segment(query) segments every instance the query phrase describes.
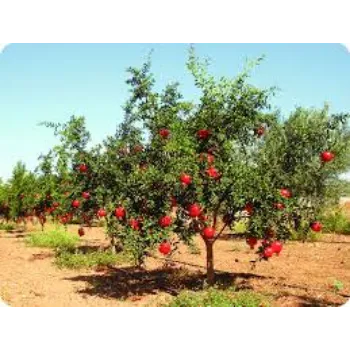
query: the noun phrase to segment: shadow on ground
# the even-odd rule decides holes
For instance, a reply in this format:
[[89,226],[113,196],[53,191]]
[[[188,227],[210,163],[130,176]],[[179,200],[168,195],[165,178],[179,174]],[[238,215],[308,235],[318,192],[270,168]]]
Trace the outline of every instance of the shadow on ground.
[[4,232],[2,236],[2,238],[11,238],[15,239],[20,238],[24,238],[26,237],[26,233],[21,231],[12,231],[10,232]]
[[319,240],[314,243],[317,243],[332,244],[350,244],[350,242],[344,241],[325,241]]
[[78,253],[87,254],[89,254],[97,252],[103,252],[109,250],[105,248],[97,245],[80,245],[74,250]]
[[[178,295],[181,291],[186,289],[195,290],[200,290],[204,288],[206,275],[201,272],[190,272],[186,269],[182,268],[166,268],[149,271],[130,267],[122,269],[109,269],[106,274],[83,275],[67,279],[73,281],[82,281],[88,283],[88,287],[78,292],[94,296],[122,299],[132,296],[142,296],[156,294],[160,292],[165,292],[174,296]],[[238,278],[248,280],[252,278],[257,279],[268,279],[268,277],[247,273],[235,274],[218,272],[216,280],[221,289],[234,286],[238,289],[247,289],[247,286],[235,283]]]
[[54,253],[52,252],[46,252],[44,253],[32,254],[32,256],[29,260],[29,261],[33,261],[40,260],[49,259],[53,257],[54,257]]
[[[286,293],[281,293],[279,297],[277,298],[281,301],[284,300],[284,302],[282,302],[282,305],[288,306],[288,300],[290,303],[291,301],[293,306],[304,307],[338,307],[342,306],[345,302],[330,300],[327,296],[321,297],[316,297],[309,295],[297,295],[293,293],[285,292]],[[287,299],[287,305],[286,304],[285,300]]]
[[[138,296],[155,295],[160,292],[165,292],[173,296],[177,296],[181,291],[189,289],[195,291],[202,290],[205,286],[205,280],[206,276],[202,271],[192,272],[184,268],[163,268],[150,271],[130,267],[122,269],[113,268],[91,275],[81,275],[66,279],[72,281],[86,282],[88,286],[84,289],[80,289],[79,293],[93,296],[97,296],[105,298],[114,298],[122,300],[134,296]],[[321,297],[315,297],[311,295],[305,295],[295,294],[292,292],[286,291],[275,295],[271,295],[278,304],[288,306],[311,307],[329,307],[342,306],[342,301],[337,302],[330,299],[325,295]],[[219,288],[225,289],[233,286],[238,290],[253,290],[250,281],[255,280],[272,280],[275,278],[251,273],[239,273],[217,272],[216,281]],[[288,286],[283,286],[296,288],[299,286]]]

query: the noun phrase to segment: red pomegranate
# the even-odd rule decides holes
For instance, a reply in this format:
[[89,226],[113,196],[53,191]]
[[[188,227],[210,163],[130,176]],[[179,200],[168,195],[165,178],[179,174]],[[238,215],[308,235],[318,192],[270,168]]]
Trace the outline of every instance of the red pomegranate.
[[161,138],[165,139],[169,138],[170,134],[170,131],[168,129],[164,128],[159,130],[159,134],[161,137]]
[[168,216],[164,216],[159,219],[159,225],[164,228],[169,226],[172,224],[172,220],[171,217]]
[[254,248],[257,244],[258,241],[257,238],[253,237],[249,237],[246,239],[246,243],[250,246],[250,249],[254,249]]
[[89,200],[91,196],[89,192],[83,192],[82,195],[83,198],[87,200]]
[[218,179],[220,178],[220,174],[218,170],[214,167],[211,167],[206,170],[206,174],[210,177],[214,179]]
[[106,217],[107,215],[107,213],[105,209],[102,208],[97,211],[97,216],[100,218]]
[[130,219],[129,223],[132,229],[138,231],[140,228],[140,222],[138,220],[134,219]]
[[171,246],[169,242],[167,241],[162,242],[159,246],[159,252],[164,255],[168,255],[171,251]]
[[126,212],[124,208],[123,207],[119,207],[115,209],[115,215],[118,219],[122,219],[126,216]]
[[281,210],[285,209],[285,205],[282,203],[274,203],[274,208],[278,210]]
[[329,151],[325,151],[320,154],[321,161],[322,160],[324,162],[331,162],[335,157],[334,153],[333,153]]
[[280,195],[285,198],[291,198],[292,194],[291,194],[290,190],[283,188],[284,189],[280,189]]
[[321,231],[323,227],[321,223],[317,221],[316,221],[312,223],[311,223],[310,227],[312,231],[316,232],[320,232]]
[[72,207],[77,209],[78,208],[80,207],[80,201],[78,200],[73,200],[72,205]]
[[263,257],[266,258],[271,258],[273,255],[274,254],[274,250],[270,247],[266,247],[263,252]]
[[80,237],[81,237],[85,235],[85,232],[83,228],[79,228],[78,233]]
[[283,247],[282,243],[278,241],[274,241],[271,245],[272,250],[278,255],[279,255],[283,248]]
[[211,227],[205,227],[202,232],[203,233],[203,237],[206,239],[210,239],[214,238],[215,234],[215,229]]
[[80,164],[78,168],[81,174],[82,173],[86,173],[88,170],[88,166],[85,164]]
[[66,225],[68,221],[68,218],[65,216],[61,216],[60,218],[60,222],[64,225]]
[[193,218],[198,217],[201,215],[202,211],[201,207],[197,204],[193,204],[188,207],[189,216]]
[[200,156],[200,161],[203,162],[208,162],[206,163],[211,164],[215,161],[215,157],[211,154],[209,153],[205,154],[207,153],[202,153]]
[[210,136],[211,132],[209,130],[205,129],[202,129],[197,131],[197,137],[202,140],[205,140]]
[[181,173],[180,180],[183,185],[190,185],[192,181],[192,180],[191,176],[185,173],[183,173],[182,175]]

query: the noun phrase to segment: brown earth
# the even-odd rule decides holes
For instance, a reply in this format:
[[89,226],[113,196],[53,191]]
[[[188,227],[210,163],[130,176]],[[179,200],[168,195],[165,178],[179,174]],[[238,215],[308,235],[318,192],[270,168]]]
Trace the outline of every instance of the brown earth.
[[[24,242],[25,234],[0,232],[0,297],[11,306],[93,306],[97,307],[114,306],[156,306],[162,304],[184,289],[199,289],[203,286],[205,254],[191,254],[187,247],[181,247],[166,267],[164,259],[158,256],[147,260],[145,270],[140,270],[127,266],[81,271],[61,270],[53,265],[54,256],[52,250],[27,247]],[[224,285],[234,285],[239,289],[250,289],[267,295],[272,298],[274,306],[342,306],[350,297],[350,236],[334,235],[323,235],[320,241],[312,243],[288,242],[279,257],[275,257],[268,262],[250,263],[256,257],[247,247],[243,240],[230,238],[219,240],[215,246],[215,256],[218,282]],[[82,240],[82,245],[94,246],[107,245],[102,229],[94,228],[87,231],[86,238]],[[340,290],[336,291],[333,284],[338,281],[344,285]],[[203,252],[203,244],[199,239],[197,244]]]

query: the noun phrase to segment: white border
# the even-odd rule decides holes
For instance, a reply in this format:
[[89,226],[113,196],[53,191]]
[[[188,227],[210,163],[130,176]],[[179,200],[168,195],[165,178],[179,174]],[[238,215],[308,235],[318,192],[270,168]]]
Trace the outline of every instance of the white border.
[[9,310],[9,306],[6,304],[0,299],[0,312],[8,312]]

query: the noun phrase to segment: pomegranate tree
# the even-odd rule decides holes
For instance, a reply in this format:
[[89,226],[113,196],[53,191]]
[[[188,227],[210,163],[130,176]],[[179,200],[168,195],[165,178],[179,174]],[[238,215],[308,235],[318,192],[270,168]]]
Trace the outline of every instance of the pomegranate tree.
[[132,253],[136,265],[142,265],[146,256],[158,252],[167,257],[175,252],[179,242],[190,244],[196,236],[203,240],[206,251],[207,281],[210,285],[215,282],[214,257],[215,242],[224,234],[232,230],[238,222],[245,222],[247,245],[256,253],[257,260],[268,260],[283,252],[283,243],[291,237],[293,230],[301,230],[307,235],[311,229],[318,230],[320,226],[315,225],[327,187],[335,176],[349,167],[349,160],[345,156],[349,150],[349,135],[345,133],[346,116],[329,116],[326,111],[314,112],[298,109],[289,119],[279,120],[278,114],[270,111],[269,98],[274,91],[253,86],[248,83],[249,71],[245,71],[234,79],[224,78],[217,80],[207,72],[206,66],[199,62],[192,50],[187,65],[200,92],[199,100],[195,103],[183,99],[176,84],[168,84],[163,91],[155,92],[149,61],[141,69],[130,68],[128,82],[132,94],[124,107],[125,118],[119,126],[115,135],[109,137],[100,145],[87,149],[90,134],[86,131],[83,118],[72,118],[69,123],[54,129],[61,139],[61,145],[55,148],[60,187],[68,193],[61,202],[54,198],[61,205],[55,209],[62,213],[61,219],[67,223],[73,215],[89,223],[93,218],[105,221],[112,248],[117,246]]

